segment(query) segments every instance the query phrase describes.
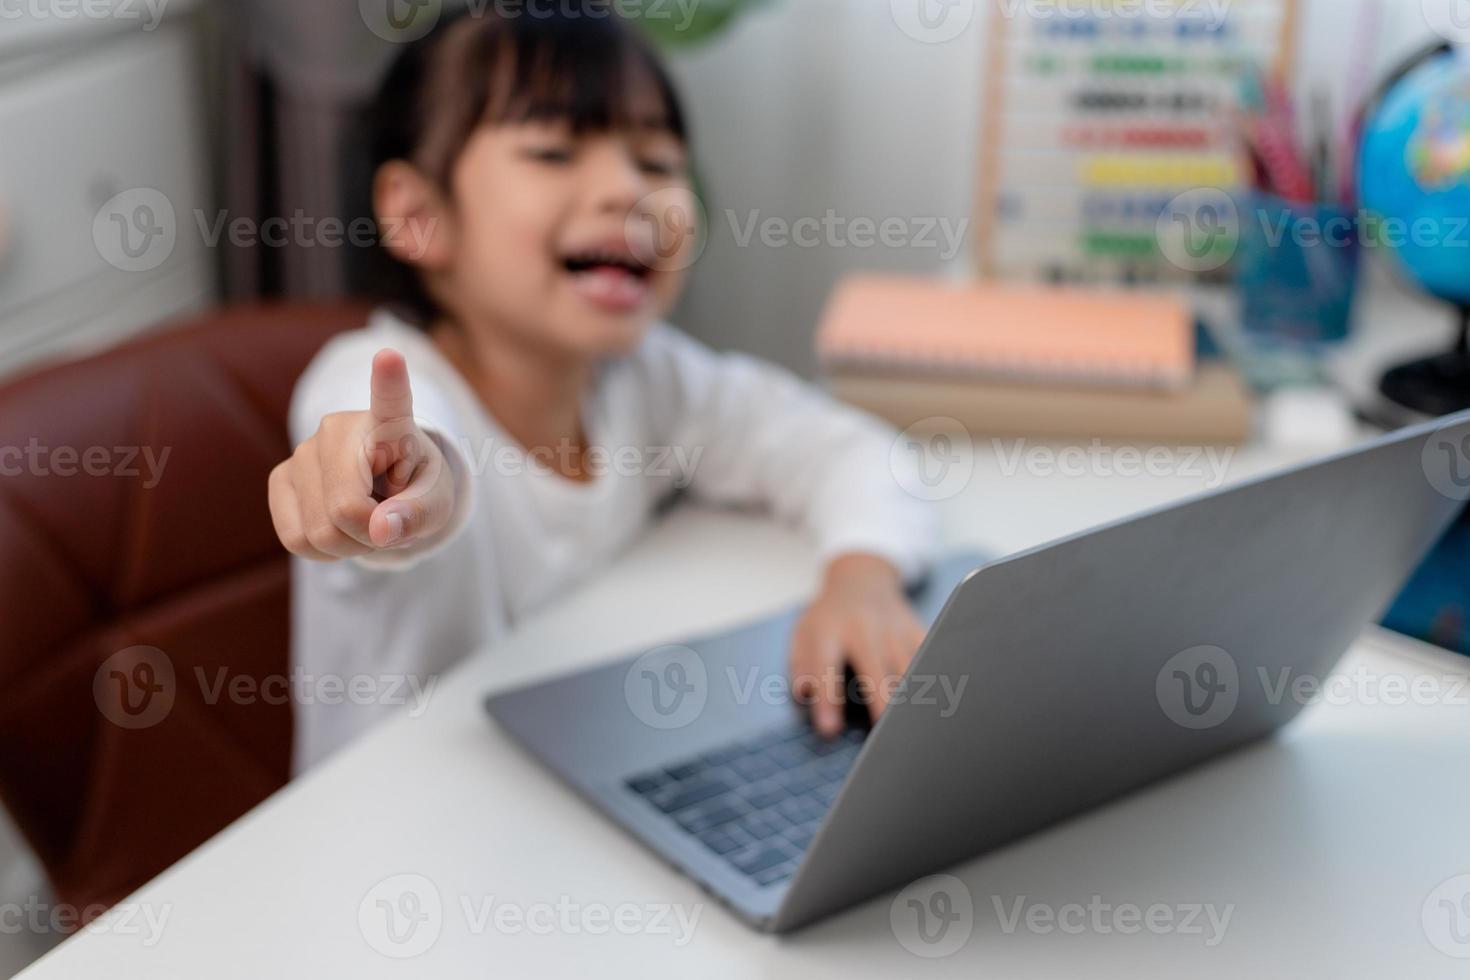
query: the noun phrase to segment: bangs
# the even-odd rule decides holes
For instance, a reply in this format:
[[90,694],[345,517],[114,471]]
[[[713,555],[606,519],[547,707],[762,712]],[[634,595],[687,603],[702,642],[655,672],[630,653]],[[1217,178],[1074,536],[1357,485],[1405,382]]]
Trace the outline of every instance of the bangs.
[[432,36],[434,42],[405,59],[419,61],[424,78],[410,111],[385,126],[399,145],[379,147],[378,162],[396,157],[411,160],[443,186],[447,186],[454,162],[477,127],[484,125],[544,122],[565,123],[575,134],[636,130],[666,132],[687,143],[685,119],[674,86],[654,52],[633,23],[591,0],[581,7],[561,3],[556,12],[523,13],[515,17],[463,13]]
[[541,23],[525,18],[511,22],[510,30],[499,36],[485,94],[483,123],[557,122],[566,124],[574,134],[623,130],[649,130],[667,132],[684,141],[686,134],[681,110],[667,74],[630,25],[605,14],[601,17],[553,18]]

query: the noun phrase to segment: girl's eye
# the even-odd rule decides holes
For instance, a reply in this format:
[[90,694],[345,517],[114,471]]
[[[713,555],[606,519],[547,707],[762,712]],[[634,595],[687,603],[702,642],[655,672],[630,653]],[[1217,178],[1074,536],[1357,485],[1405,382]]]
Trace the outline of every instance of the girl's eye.
[[540,162],[551,164],[558,164],[571,163],[573,156],[573,151],[567,147],[537,147],[526,150],[526,154],[530,159]]
[[646,175],[662,177],[673,177],[679,173],[680,168],[677,163],[666,160],[644,158],[639,161],[639,167]]

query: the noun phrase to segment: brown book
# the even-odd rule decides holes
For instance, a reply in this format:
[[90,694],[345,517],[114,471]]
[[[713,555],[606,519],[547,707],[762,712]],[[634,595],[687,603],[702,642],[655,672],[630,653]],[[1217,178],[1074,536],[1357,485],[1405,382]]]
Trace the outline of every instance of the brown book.
[[1179,391],[1125,389],[959,380],[847,371],[829,374],[825,382],[834,396],[905,429],[929,419],[953,418],[975,435],[1026,436],[1041,439],[1097,438],[1110,441],[1147,442],[1166,445],[1239,444],[1249,440],[1253,427],[1253,405],[1249,391],[1238,374],[1227,365],[1210,363],[1201,366],[1188,387]]
[[922,278],[863,274],[851,276],[839,284],[829,302],[817,336],[816,349],[823,368],[830,372],[901,370],[944,377],[1079,386],[1186,389],[1194,371],[1194,319],[1187,302],[1177,296],[989,283],[950,283]]

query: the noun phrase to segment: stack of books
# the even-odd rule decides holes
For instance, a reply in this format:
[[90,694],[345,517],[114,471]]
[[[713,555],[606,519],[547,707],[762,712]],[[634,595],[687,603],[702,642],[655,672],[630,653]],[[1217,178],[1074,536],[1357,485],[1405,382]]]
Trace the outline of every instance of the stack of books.
[[846,280],[835,290],[818,333],[817,352],[826,384],[835,396],[904,428],[935,419],[955,419],[974,433],[1061,439],[1086,438],[1183,444],[1236,444],[1249,439],[1254,418],[1249,391],[1237,373],[1225,363],[1196,363],[1194,316],[1185,300],[1168,296],[1033,286],[944,283],[920,278],[861,276]]

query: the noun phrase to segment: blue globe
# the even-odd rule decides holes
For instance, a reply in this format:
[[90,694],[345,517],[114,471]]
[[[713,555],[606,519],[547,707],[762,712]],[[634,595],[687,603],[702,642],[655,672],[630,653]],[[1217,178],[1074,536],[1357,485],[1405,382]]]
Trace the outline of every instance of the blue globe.
[[1361,151],[1360,194],[1364,206],[1378,225],[1372,236],[1392,252],[1408,277],[1434,296],[1463,307],[1470,306],[1470,58],[1448,53],[1419,65],[1390,89],[1367,122]]

